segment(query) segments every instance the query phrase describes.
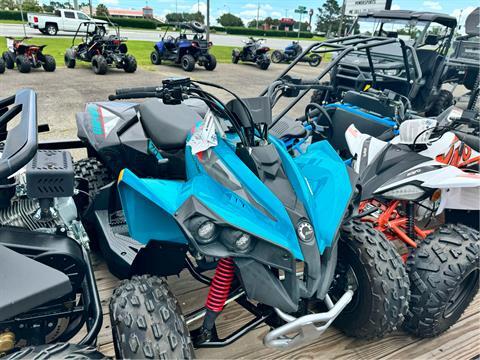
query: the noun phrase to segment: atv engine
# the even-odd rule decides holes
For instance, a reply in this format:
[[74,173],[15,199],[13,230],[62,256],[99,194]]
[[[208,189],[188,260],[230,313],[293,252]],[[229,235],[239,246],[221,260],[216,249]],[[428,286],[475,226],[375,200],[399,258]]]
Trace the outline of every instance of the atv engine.
[[88,247],[88,237],[77,215],[77,209],[73,198],[75,186],[74,174],[71,156],[68,152],[55,150],[38,150],[35,156],[26,167],[0,186],[0,244],[62,272],[69,277],[73,291],[66,296],[6,320],[0,321],[0,334],[7,332],[13,333],[15,337],[15,347],[49,343],[55,341],[67,341],[83,324],[85,316],[83,293],[85,273],[87,269],[81,246]]

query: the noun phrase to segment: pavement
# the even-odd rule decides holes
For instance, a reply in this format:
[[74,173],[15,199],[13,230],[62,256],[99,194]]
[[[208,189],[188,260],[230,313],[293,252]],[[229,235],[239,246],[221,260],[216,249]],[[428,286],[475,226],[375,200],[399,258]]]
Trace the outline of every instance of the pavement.
[[[121,34],[131,40],[158,41],[164,32],[165,31],[141,30],[121,29]],[[241,47],[244,43],[242,41],[248,38],[247,36],[229,35],[211,34],[210,39],[214,45],[231,46]],[[23,26],[20,24],[6,24],[0,23],[0,36],[16,36],[14,37],[24,36]],[[272,48],[279,49],[284,48],[293,41],[290,39],[286,39],[268,38],[265,43],[268,46]],[[51,37],[41,34],[38,30],[25,26],[27,36],[40,37]],[[57,37],[73,37],[73,33],[67,32],[58,32]],[[313,41],[303,40],[299,42],[303,47],[307,47]],[[178,33],[172,32],[168,32],[174,36]]]
[[[47,133],[40,133],[40,139],[72,139],[76,137],[75,113],[83,110],[86,103],[94,101],[103,101],[118,88],[161,85],[163,79],[169,77],[189,76],[193,79],[208,81],[219,84],[233,91],[242,97],[251,97],[257,95],[285,69],[285,64],[274,64],[266,71],[261,70],[252,64],[219,64],[216,70],[212,72],[200,69],[188,74],[176,66],[162,65],[150,70],[139,69],[134,74],[128,74],[121,70],[112,69],[105,75],[95,75],[91,69],[86,67],[79,67],[72,69],[60,67],[53,73],[48,73],[40,69],[34,69],[30,74],[23,74],[15,70],[8,70],[0,76],[0,99],[11,95],[21,88],[32,88],[37,92],[38,106],[38,124],[49,124],[51,131]],[[312,68],[306,64],[299,64],[295,70],[297,74],[305,78],[314,77],[312,71],[319,72],[321,67]],[[223,92],[214,89],[211,92],[225,100],[232,98]],[[304,104],[292,110],[296,116],[303,114]]]

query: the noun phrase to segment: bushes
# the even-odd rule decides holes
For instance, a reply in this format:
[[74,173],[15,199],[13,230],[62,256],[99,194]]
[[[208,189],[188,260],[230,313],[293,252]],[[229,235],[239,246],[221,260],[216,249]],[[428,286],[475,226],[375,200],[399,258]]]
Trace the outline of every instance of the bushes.
[[[20,11],[14,11],[0,10],[0,20],[16,20],[20,21],[22,20],[21,13]],[[24,13],[24,17],[25,21],[27,20],[27,16],[25,11]]]
[[[268,30],[256,29],[237,27],[225,27],[227,34],[240,35],[255,36],[260,37],[264,36],[275,37],[294,37],[298,36],[298,32],[291,31],[289,32],[274,30]],[[309,32],[300,32],[300,37],[307,38],[312,38],[314,34]]]
[[[157,22],[152,20],[142,19],[129,18],[113,17],[108,18],[114,23],[117,24],[122,27],[127,27],[147,29],[156,29],[157,27]],[[102,16],[95,16],[95,18],[103,20],[108,21],[106,17]]]

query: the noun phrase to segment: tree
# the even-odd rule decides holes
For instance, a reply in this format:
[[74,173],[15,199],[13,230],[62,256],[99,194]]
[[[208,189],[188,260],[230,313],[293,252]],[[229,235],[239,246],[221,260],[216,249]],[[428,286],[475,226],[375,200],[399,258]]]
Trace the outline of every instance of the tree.
[[195,13],[172,13],[166,14],[166,16],[165,17],[168,23],[186,22],[193,21],[197,21],[201,23],[204,23],[204,16],[201,12],[197,12]]
[[316,28],[317,31],[326,32],[328,37],[329,36],[333,28],[338,28],[339,23],[341,15],[341,8],[337,1],[338,0],[326,0],[322,7],[318,9],[317,21]]
[[38,0],[24,0],[22,3],[22,7],[23,11],[35,12],[39,12],[42,11],[42,7],[39,5]]
[[225,27],[244,27],[244,23],[243,23],[242,19],[230,13],[223,13],[217,20],[218,23]]
[[108,16],[110,15],[107,6],[104,6],[106,5],[100,3],[100,4],[97,5],[96,10],[96,15],[99,16]]
[[3,9],[10,10],[16,10],[17,8],[17,4],[15,0],[0,0],[0,10],[5,10]]

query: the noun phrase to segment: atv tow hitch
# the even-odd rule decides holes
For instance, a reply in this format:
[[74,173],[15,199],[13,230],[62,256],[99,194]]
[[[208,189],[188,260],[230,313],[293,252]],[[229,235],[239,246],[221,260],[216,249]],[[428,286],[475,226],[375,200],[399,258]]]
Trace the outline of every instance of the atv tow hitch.
[[322,335],[336,318],[351,301],[354,293],[352,290],[347,290],[339,300],[334,305],[328,294],[325,300],[325,304],[329,307],[329,311],[325,312],[305,315],[298,318],[285,313],[275,307],[276,314],[287,323],[269,332],[263,339],[264,345],[271,348],[282,349],[290,348],[314,341]]

